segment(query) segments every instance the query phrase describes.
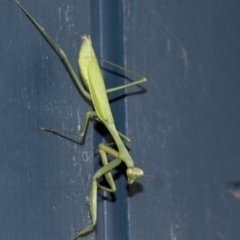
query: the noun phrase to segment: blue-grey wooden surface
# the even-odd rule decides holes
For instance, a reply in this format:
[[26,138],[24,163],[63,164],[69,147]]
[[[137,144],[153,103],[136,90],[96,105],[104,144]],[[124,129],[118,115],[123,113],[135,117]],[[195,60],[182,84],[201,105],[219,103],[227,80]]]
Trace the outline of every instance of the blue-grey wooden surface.
[[145,86],[148,93],[127,98],[127,117],[128,135],[132,137],[131,152],[137,164],[144,169],[146,174],[158,177],[154,178],[146,177],[140,180],[139,192],[129,198],[129,212],[130,220],[129,225],[130,239],[192,240],[239,239],[240,201],[226,191],[227,185],[232,182],[239,182],[240,178],[240,65],[239,24],[240,20],[239,9],[240,5],[239,1],[146,1],[125,1],[125,41],[126,67],[139,71],[149,79]]
[[[119,17],[109,15],[104,21],[107,1],[98,1],[98,7],[94,1],[48,1],[34,2],[23,0],[21,2],[59,43],[67,53],[77,72],[77,57],[82,34],[91,34],[97,52],[112,61],[123,62],[126,67],[147,77],[149,81],[144,85],[145,91],[136,87],[127,89],[126,93],[141,92],[137,94],[131,94],[118,105],[113,105],[113,111],[116,115],[122,105],[123,111],[118,117],[118,127],[132,139],[130,151],[137,166],[142,168],[147,176],[131,186],[126,186],[124,175],[118,181],[118,194],[114,201],[103,201],[100,195],[99,224],[95,231],[83,239],[105,239],[116,240],[125,238],[131,240],[158,239],[162,240],[193,239],[239,239],[239,221],[240,201],[225,190],[229,184],[237,187],[240,180],[239,173],[240,100],[239,65],[239,1],[156,1],[123,1],[123,6],[111,5],[108,11],[118,8]],[[76,89],[59,58],[13,1],[3,0],[0,9],[1,36],[0,53],[1,68],[0,77],[0,98],[1,124],[0,151],[1,155],[0,180],[0,239],[70,239],[74,230],[86,226],[89,221],[86,199],[89,189],[91,177],[94,171],[94,149],[99,141],[95,133],[95,142],[93,135],[96,131],[90,123],[84,145],[80,145],[49,133],[38,131],[34,127],[38,125],[76,131],[82,126],[84,113],[91,108]],[[119,41],[115,46],[118,50],[111,56],[106,48],[113,42]],[[111,17],[115,21],[123,21],[122,25],[110,25]],[[114,39],[109,30],[124,34]],[[124,199],[124,189],[129,197]]]

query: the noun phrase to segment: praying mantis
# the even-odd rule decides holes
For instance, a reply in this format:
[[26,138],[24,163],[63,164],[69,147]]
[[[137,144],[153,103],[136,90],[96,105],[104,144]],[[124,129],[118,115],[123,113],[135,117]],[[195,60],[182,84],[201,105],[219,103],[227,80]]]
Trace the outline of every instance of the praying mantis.
[[[134,166],[134,162],[129,153],[122,139],[129,143],[130,139],[116,129],[107,94],[108,93],[148,81],[146,78],[136,73],[105,60],[102,60],[109,64],[136,76],[140,78],[139,80],[124,85],[109,89],[106,89],[105,85],[96,56],[93,49],[90,37],[88,36],[83,36],[78,59],[79,68],[83,84],[81,82],[71,65],[67,56],[57,43],[28,12],[17,0],[14,0],[16,3],[50,44],[56,51],[68,70],[70,75],[78,88],[86,99],[92,102],[94,110],[86,112],[82,131],[78,134],[74,134],[82,138],[85,135],[89,119],[93,118],[102,123],[107,129],[111,135],[116,145],[117,151],[108,145],[101,143],[98,148],[103,166],[93,175],[90,190],[88,202],[92,223],[80,231],[76,231],[73,240],[92,231],[97,221],[97,189],[99,188],[108,192],[115,192],[116,188],[111,171],[123,161],[127,167],[126,173],[128,184],[132,184],[137,179],[143,176],[144,174],[143,170]],[[56,133],[72,134],[72,133],[55,129],[50,129],[39,127],[39,129]],[[104,176],[109,186],[103,186],[98,183],[97,179],[102,176]],[[107,154],[111,154],[114,158],[112,161],[108,161]]]

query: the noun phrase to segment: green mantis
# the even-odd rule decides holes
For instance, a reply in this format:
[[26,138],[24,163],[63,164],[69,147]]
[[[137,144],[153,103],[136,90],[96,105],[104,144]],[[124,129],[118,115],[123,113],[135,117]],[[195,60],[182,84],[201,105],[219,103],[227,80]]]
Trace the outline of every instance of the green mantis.
[[[82,44],[80,49],[78,61],[80,73],[83,81],[83,85],[74,71],[65,52],[60,47],[27,11],[27,10],[23,8],[17,0],[15,0],[16,3],[48,41],[56,51],[64,63],[76,85],[85,97],[93,103],[94,111],[90,111],[86,113],[83,128],[80,133],[75,135],[82,137],[85,135],[89,119],[93,118],[105,125],[114,140],[118,150],[116,150],[105,144],[99,144],[98,148],[103,166],[93,175],[92,180],[89,197],[89,208],[90,210],[92,223],[81,231],[76,231],[75,239],[93,230],[94,227],[97,221],[97,189],[99,188],[109,192],[115,192],[116,188],[111,171],[112,169],[116,167],[123,161],[127,167],[126,176],[127,174],[128,183],[131,184],[137,179],[143,176],[143,172],[141,169],[134,166],[134,162],[131,157],[122,140],[122,138],[129,142],[131,140],[121,133],[117,131],[112,114],[107,95],[107,93],[115,91],[138,84],[146,81],[146,78],[140,75],[105,60],[104,61],[127,72],[141,78],[137,81],[133,82],[117,87],[109,89],[106,89],[99,65],[93,49],[90,37],[84,36],[82,38]],[[104,176],[109,186],[103,186],[98,183],[97,180],[100,176]],[[67,134],[70,132],[66,132],[55,129],[38,128],[42,130],[58,133],[62,132]],[[115,160],[108,162],[107,153],[113,156]]]

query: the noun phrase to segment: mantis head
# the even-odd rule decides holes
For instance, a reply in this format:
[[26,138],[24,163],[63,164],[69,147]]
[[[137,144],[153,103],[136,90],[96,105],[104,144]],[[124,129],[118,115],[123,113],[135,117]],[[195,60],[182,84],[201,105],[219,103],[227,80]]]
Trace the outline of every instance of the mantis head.
[[128,184],[132,184],[135,180],[143,176],[144,174],[143,170],[139,168],[135,167],[131,167],[127,168],[126,174],[128,179]]

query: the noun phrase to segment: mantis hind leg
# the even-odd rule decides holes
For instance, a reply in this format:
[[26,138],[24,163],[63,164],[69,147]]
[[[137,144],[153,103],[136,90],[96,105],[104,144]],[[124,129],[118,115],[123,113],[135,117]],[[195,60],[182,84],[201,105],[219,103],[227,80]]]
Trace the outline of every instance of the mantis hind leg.
[[97,115],[95,111],[88,111],[85,115],[83,127],[81,132],[80,133],[76,133],[68,131],[61,130],[55,129],[51,129],[40,127],[38,125],[37,129],[39,129],[45,131],[56,133],[72,135],[80,137],[84,137],[86,132],[87,127],[89,120],[90,117],[97,117]]
[[108,89],[105,91],[108,93],[120,90],[134,85],[138,85],[139,84],[147,81],[147,79],[145,77],[130,70],[113,63],[104,59],[101,60],[109,64],[110,65],[111,65],[124,71],[136,76],[140,78],[139,80],[126,84],[116,87]]
[[[92,179],[92,182],[89,195],[89,201],[88,199],[90,214],[91,214],[92,224],[80,231],[76,231],[75,234],[74,238],[71,240],[75,240],[79,237],[93,230],[94,226],[96,225],[97,219],[97,189],[100,188],[106,191],[110,192],[114,192],[116,191],[116,187],[111,173],[110,172],[113,168],[117,167],[121,162],[121,159],[117,158],[119,156],[117,155],[119,155],[117,151],[103,144],[99,144],[99,150],[101,157],[102,162],[104,166],[97,171],[94,175]],[[100,176],[104,175],[106,179],[110,186],[111,187],[105,187],[98,184],[97,180]],[[113,161],[109,162],[108,162],[106,153],[108,153],[116,157]]]
[[14,0],[17,5],[18,5],[31,21],[39,31],[45,38],[55,50],[59,56],[62,60],[66,67],[70,75],[77,86],[78,88],[82,93],[88,100],[92,101],[91,95],[90,95],[88,91],[86,91],[83,85],[76,74],[67,56],[64,51],[58,44],[44,29],[30,14],[18,1],[19,0]]

